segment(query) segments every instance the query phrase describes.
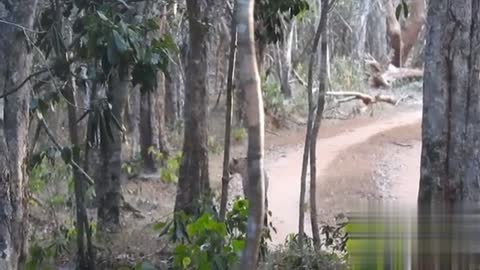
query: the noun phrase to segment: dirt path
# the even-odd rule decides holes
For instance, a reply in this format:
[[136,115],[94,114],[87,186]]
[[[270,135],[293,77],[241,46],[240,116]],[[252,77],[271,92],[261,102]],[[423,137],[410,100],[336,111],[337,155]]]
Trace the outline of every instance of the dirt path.
[[[372,176],[378,161],[389,163],[378,151],[370,151],[368,147],[374,145],[369,141],[379,134],[387,133],[392,130],[406,128],[404,135],[408,138],[411,134],[418,135],[411,130],[418,130],[422,112],[418,111],[398,113],[387,118],[374,120],[341,133],[327,138],[320,138],[317,143],[318,199],[319,213],[323,221],[328,221],[337,213],[349,210],[359,204],[358,200],[368,200],[372,197],[383,198],[386,193],[376,197],[378,190],[382,190],[380,183],[386,181],[392,170],[387,168],[382,179]],[[274,237],[274,244],[282,243],[287,235],[298,230],[299,182],[303,150],[303,146],[298,144],[285,147],[280,152],[276,151],[269,153],[266,158],[265,164],[270,177],[269,202],[273,216],[272,220],[278,232]],[[387,189],[392,195],[405,194],[405,199],[416,197],[415,189],[419,178],[411,175],[394,178]],[[419,146],[404,145],[402,141],[397,143],[399,148],[410,150],[408,155],[398,152],[398,156],[405,159],[401,162],[408,163],[405,169],[412,171],[411,167],[416,166]],[[305,231],[310,232],[309,221],[309,216],[306,220],[307,227]],[[367,154],[374,155],[366,159],[361,157]],[[358,145],[365,149],[351,149]],[[397,138],[393,139],[404,139],[401,136]],[[345,177],[347,173],[352,177]],[[378,149],[384,149],[380,145]],[[397,131],[390,135],[395,135]]]

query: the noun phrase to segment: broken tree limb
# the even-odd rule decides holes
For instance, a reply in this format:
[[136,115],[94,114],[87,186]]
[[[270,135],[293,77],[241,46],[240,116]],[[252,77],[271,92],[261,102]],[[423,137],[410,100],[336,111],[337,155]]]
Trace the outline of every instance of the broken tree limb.
[[343,96],[348,97],[341,100],[343,102],[347,102],[356,99],[360,99],[366,105],[375,104],[373,103],[383,102],[388,103],[394,106],[398,104],[398,100],[394,97],[386,95],[382,95],[380,94],[373,96],[359,92],[345,91],[343,92],[327,92],[324,94],[331,96]]

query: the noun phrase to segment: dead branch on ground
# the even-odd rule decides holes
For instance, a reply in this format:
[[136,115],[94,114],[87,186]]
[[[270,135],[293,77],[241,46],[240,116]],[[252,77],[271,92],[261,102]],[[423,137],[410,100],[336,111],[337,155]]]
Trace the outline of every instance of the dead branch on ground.
[[359,92],[347,91],[343,91],[345,92],[326,92],[326,95],[333,96],[343,96],[347,97],[336,102],[343,103],[357,99],[359,99],[366,105],[370,105],[376,103],[383,102],[388,103],[394,106],[398,104],[399,100],[394,97],[386,95],[376,94],[378,95],[373,96]]

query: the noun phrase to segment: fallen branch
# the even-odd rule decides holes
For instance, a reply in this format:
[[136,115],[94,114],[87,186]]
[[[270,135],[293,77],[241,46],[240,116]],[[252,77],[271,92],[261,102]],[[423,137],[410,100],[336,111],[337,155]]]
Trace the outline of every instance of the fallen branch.
[[375,104],[373,103],[383,102],[388,103],[394,106],[398,104],[398,100],[394,97],[389,96],[380,94],[373,96],[358,92],[354,92],[347,91],[343,92],[327,92],[324,94],[331,96],[344,96],[349,97],[341,100],[343,102],[345,102],[350,101],[356,99],[360,99],[366,105]]

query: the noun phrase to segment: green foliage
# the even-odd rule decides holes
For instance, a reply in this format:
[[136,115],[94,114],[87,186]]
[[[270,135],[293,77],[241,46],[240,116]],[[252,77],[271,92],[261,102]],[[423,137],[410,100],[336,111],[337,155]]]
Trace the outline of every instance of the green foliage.
[[234,141],[236,142],[240,142],[244,140],[247,136],[248,135],[246,129],[244,128],[233,128],[231,132],[231,135]]
[[74,245],[77,233],[76,229],[72,227],[67,227],[62,225],[53,235],[50,239],[42,241],[34,239],[30,241],[29,254],[26,265],[26,270],[41,270],[56,269],[53,267],[55,258],[59,258],[62,256],[70,254],[71,247]]
[[183,153],[179,152],[178,153],[171,157],[167,159],[166,159],[164,167],[161,170],[161,180],[167,183],[176,183],[178,180],[179,175],[179,171],[182,160],[182,154]]
[[265,109],[273,113],[274,114],[276,114],[281,111],[284,111],[284,97],[281,91],[280,84],[276,81],[264,80],[262,84],[264,102]]
[[172,156],[166,157],[164,154],[153,147],[148,148],[149,154],[154,156],[155,160],[159,163],[163,165],[160,170],[160,179],[166,183],[177,183],[179,175],[179,171],[182,159],[182,152],[178,152]]
[[47,203],[52,207],[56,209],[57,208],[65,206],[67,199],[66,194],[60,192],[57,188],[62,185],[67,186],[72,181],[72,175],[71,168],[66,165],[57,164],[58,152],[52,152],[52,148],[48,148],[48,149],[37,154],[38,160],[36,160],[31,169],[30,174],[29,188],[31,192],[35,194],[44,193],[48,187],[52,190],[54,190],[47,199]]
[[305,235],[304,240],[303,249],[300,248],[298,240],[298,235],[290,234],[286,240],[284,245],[274,252],[272,254],[269,259],[260,269],[277,269],[281,270],[300,269],[314,269],[331,270],[347,269],[344,259],[340,256],[333,252],[318,250],[315,249],[313,243],[313,239]]
[[255,2],[255,21],[260,23],[261,26],[255,28],[255,37],[265,44],[274,43],[282,40],[284,35],[284,30],[282,25],[282,21],[288,23],[296,16],[308,11],[310,7],[308,1],[304,0],[260,0]]
[[211,153],[217,154],[221,152],[223,148],[222,149],[222,144],[219,142],[215,136],[209,136],[208,139],[208,146]]
[[[219,221],[215,211],[211,205],[204,206],[199,217],[189,216],[182,212],[176,214],[174,220],[170,222],[159,222],[154,225],[154,229],[161,232],[160,235],[169,234],[172,240],[176,241],[173,257],[171,259],[171,265],[173,269],[232,269],[238,262],[245,245],[249,207],[248,201],[244,199],[238,198],[233,204],[231,208],[226,214],[226,218],[224,222]],[[270,238],[270,227],[265,229],[262,239],[262,244],[261,248],[266,254],[267,248],[266,243]]]
[[356,65],[352,63],[350,59],[342,58],[336,58],[334,64],[333,70],[330,83],[331,83],[331,89],[334,91],[340,91],[338,90],[347,91],[358,91],[362,89],[367,89],[366,81],[366,77],[364,71],[360,65]]

